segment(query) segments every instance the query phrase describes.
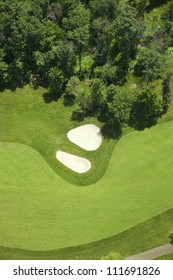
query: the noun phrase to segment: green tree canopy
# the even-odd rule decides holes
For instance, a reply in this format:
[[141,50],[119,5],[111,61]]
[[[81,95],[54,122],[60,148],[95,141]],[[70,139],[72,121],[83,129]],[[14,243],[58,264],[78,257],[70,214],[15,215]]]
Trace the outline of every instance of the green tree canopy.
[[80,71],[79,70],[80,76],[82,71],[81,67],[82,55],[86,50],[88,46],[89,42],[90,34],[89,30],[90,14],[89,10],[85,8],[86,7],[82,4],[81,4],[69,11],[68,16],[68,17],[63,19],[63,25],[67,32],[67,35],[68,39],[72,40],[76,46],[78,53],[79,57]]
[[146,78],[147,82],[152,81],[158,78],[160,74],[164,67],[164,59],[163,55],[154,49],[150,49],[143,47],[145,48],[140,48],[138,53],[137,60],[134,70],[134,71],[137,76],[142,76],[145,80]]
[[130,116],[130,120],[129,122],[131,126],[138,130],[143,130],[144,128],[148,128],[156,124],[158,118],[161,116],[162,112],[162,102],[161,97],[159,97],[153,87],[149,87],[142,90],[137,90],[136,92],[134,101],[131,108]]

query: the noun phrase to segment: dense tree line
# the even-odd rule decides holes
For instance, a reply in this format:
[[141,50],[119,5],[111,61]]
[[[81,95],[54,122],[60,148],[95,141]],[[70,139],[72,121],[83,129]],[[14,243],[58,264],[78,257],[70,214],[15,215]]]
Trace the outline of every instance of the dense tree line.
[[[139,130],[151,126],[169,103],[165,101],[169,99],[167,95],[163,95],[166,99],[162,102],[159,97],[149,85],[153,81],[159,78],[164,68],[167,50],[173,46],[173,1],[161,1],[170,3],[161,16],[159,23],[155,25],[154,20],[150,27],[146,23],[144,14],[157,4],[152,0],[131,0],[125,1],[115,0],[0,0],[0,84],[1,88],[12,86],[20,86],[30,82],[33,86],[48,86],[52,95],[60,96],[64,91],[66,100],[76,103],[81,114],[94,114],[99,118],[104,117],[103,121],[113,126],[121,127],[129,123]],[[122,87],[126,80],[126,76],[129,70],[146,82],[146,88],[134,93],[130,91],[126,92]],[[169,88],[171,78],[167,76],[163,89]],[[143,108],[143,98],[148,104],[149,112]],[[149,114],[142,121],[140,115]],[[139,124],[139,119],[143,124]]]

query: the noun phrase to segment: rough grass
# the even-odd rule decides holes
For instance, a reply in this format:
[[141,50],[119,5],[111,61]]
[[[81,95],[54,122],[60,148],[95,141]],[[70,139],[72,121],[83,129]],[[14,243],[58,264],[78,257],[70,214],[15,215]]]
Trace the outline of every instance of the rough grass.
[[[39,91],[33,92],[27,88],[14,93],[7,92],[0,95],[1,101],[1,141],[7,141],[1,143],[0,148],[1,159],[0,164],[0,219],[1,223],[0,244],[5,247],[21,248],[31,250],[50,250],[80,245],[110,237],[120,233],[171,208],[173,204],[173,181],[172,170],[173,158],[172,154],[173,146],[173,121],[168,122],[142,132],[134,132],[124,135],[117,143],[112,154],[113,143],[105,140],[102,147],[95,153],[85,152],[71,144],[66,138],[66,132],[77,124],[70,121],[70,111],[63,107],[61,100],[50,104],[44,104]],[[78,175],[70,171],[54,160],[55,150],[60,147],[89,158],[93,164],[93,170],[87,175]],[[8,141],[24,143],[27,145],[15,143],[8,143]],[[74,185],[77,181],[79,186]],[[84,187],[87,183],[92,184]],[[120,253],[125,253],[122,249]]]
[[173,260],[173,252],[172,254],[168,254],[157,258],[154,260]]

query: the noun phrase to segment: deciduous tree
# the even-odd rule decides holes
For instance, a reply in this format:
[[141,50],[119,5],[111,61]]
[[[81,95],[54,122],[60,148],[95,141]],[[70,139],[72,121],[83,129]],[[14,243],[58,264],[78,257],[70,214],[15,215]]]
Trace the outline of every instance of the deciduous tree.
[[131,126],[138,130],[142,130],[146,128],[148,128],[156,124],[158,118],[161,116],[162,112],[162,101],[160,97],[157,94],[154,88],[153,87],[149,87],[141,90],[137,90],[135,95],[135,99],[131,107],[130,120],[129,122]]
[[79,74],[81,77],[82,73],[82,63],[81,65],[82,60],[82,56],[88,46],[89,42],[90,34],[89,29],[90,13],[88,9],[86,9],[84,5],[81,4],[75,8],[74,9],[69,11],[68,16],[68,17],[63,19],[63,24],[65,28],[67,31],[67,37],[75,43],[77,50],[79,58],[79,62],[80,68]]
[[161,53],[160,53],[154,49],[144,48],[140,48],[139,51],[137,58],[137,61],[135,66],[134,71],[137,76],[140,76],[147,80],[147,82],[153,81],[154,80],[158,78],[160,74],[164,67],[164,58]]

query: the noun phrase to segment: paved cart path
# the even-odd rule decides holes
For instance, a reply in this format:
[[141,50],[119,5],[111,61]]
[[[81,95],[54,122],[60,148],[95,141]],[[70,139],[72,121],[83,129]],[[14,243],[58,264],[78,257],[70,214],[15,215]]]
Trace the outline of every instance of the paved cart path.
[[161,256],[164,255],[171,253],[173,253],[173,245],[169,244],[165,245],[151,249],[147,251],[134,255],[127,257],[126,260],[150,260]]

